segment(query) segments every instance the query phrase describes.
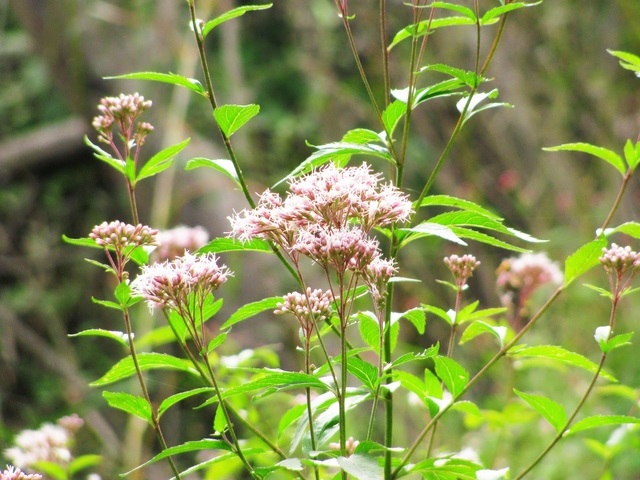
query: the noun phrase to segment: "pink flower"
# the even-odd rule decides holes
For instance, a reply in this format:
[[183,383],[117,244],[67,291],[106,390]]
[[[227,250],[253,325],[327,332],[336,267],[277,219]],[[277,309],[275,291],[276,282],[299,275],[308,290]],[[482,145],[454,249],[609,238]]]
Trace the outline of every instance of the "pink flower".
[[278,304],[277,308],[274,313],[280,315],[288,312],[293,314],[297,319],[307,338],[310,338],[315,324],[331,316],[331,304],[334,298],[330,290],[324,292],[320,289],[311,290],[308,286],[305,293],[293,292],[284,296],[283,302]]
[[42,479],[42,475],[38,474],[27,474],[21,471],[20,469],[10,465],[6,465],[6,470],[0,473],[0,480],[38,480]]
[[98,245],[106,248],[112,247],[116,250],[121,251],[128,247],[147,246],[152,246],[159,245],[156,238],[158,231],[147,226],[140,224],[134,226],[117,220],[109,223],[105,222],[94,227],[89,235]]
[[473,255],[466,254],[461,257],[457,255],[453,255],[444,258],[444,262],[452,273],[458,287],[462,287],[466,284],[468,279],[472,276],[474,271],[480,264]]
[[167,260],[171,260],[188,252],[192,253],[206,245],[209,240],[209,233],[201,226],[192,227],[182,226],[178,226],[172,229],[160,231],[157,236],[159,246],[154,253],[157,258],[162,261]]
[[195,255],[188,253],[173,260],[144,266],[140,275],[132,282],[131,287],[133,294],[144,298],[151,309],[156,307],[177,310],[183,312],[189,311],[190,305],[190,295],[194,293],[196,302],[203,302],[206,296],[219,288],[232,274],[225,265],[218,265],[218,257],[214,254]]

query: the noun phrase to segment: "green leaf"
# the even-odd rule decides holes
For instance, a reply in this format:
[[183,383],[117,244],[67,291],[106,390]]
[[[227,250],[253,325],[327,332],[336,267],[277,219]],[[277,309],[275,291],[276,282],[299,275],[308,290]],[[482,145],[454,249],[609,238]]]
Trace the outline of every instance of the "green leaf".
[[96,299],[95,297],[91,297],[91,301],[96,304],[108,308],[114,309],[119,311],[123,310],[121,305],[118,303],[112,301]]
[[579,142],[577,143],[570,143],[552,147],[543,148],[544,151],[574,151],[586,153],[601,159],[610,164],[620,172],[624,176],[626,169],[624,161],[617,153],[605,148],[596,146],[588,143]]
[[347,457],[337,456],[337,461],[343,471],[359,480],[383,480],[383,470],[375,458],[364,454],[354,454]]
[[350,373],[364,384],[370,391],[374,392],[378,382],[378,372],[376,367],[368,362],[365,361],[355,356],[348,359],[347,368]]
[[232,161],[225,159],[209,159],[201,157],[197,157],[190,160],[186,163],[185,170],[191,170],[202,167],[210,168],[219,171],[232,180],[236,185],[241,186],[240,181]]
[[385,109],[382,114],[382,120],[386,130],[391,137],[394,131],[400,120],[406,113],[407,109],[406,103],[399,100],[393,100]]
[[299,420],[306,412],[307,405],[305,403],[301,404],[295,405],[285,412],[282,416],[278,426],[278,440],[280,440],[285,430],[291,425],[295,422]]
[[634,332],[628,332],[628,333],[616,335],[611,338],[607,341],[601,341],[601,349],[603,353],[607,353],[614,349],[619,348],[623,346],[632,345],[631,341],[630,341],[634,334]]
[[458,397],[466,386],[469,379],[469,373],[453,359],[439,355],[434,358],[436,374],[443,382],[452,395],[454,399]]
[[155,175],[170,167],[174,157],[186,147],[190,141],[190,137],[181,142],[163,149],[150,158],[141,168],[136,178],[136,182]]
[[422,478],[430,480],[477,480],[476,472],[482,467],[470,461],[451,457],[439,458],[434,457],[421,461],[417,463],[410,468],[410,472],[421,472]]
[[[157,369],[168,369],[177,370],[193,374],[198,375],[198,371],[192,365],[190,361],[185,360],[166,354],[151,352],[138,353],[137,357],[140,368],[143,371]],[[104,376],[89,385],[93,387],[103,386],[132,376],[136,374],[135,365],[130,355],[115,364]]]
[[217,450],[232,451],[231,447],[226,441],[211,439],[203,439],[196,441],[189,441],[177,446],[167,448],[150,460],[123,474],[123,476],[127,476],[133,472],[149,465],[163,459],[174,455],[196,451],[211,450]]
[[565,262],[565,278],[564,282],[566,287],[573,282],[573,281],[599,263],[599,259],[602,254],[602,249],[606,247],[607,243],[605,239],[600,237],[582,246],[575,252],[568,257]]
[[463,125],[471,118],[475,115],[485,110],[500,107],[505,107],[512,108],[512,105],[502,102],[493,102],[481,104],[484,100],[496,98],[498,95],[498,89],[494,89],[488,92],[477,92],[468,94],[457,102],[456,106],[459,112],[464,115],[462,122]]
[[416,307],[401,313],[400,313],[398,318],[404,318],[413,324],[419,334],[424,334],[426,325],[426,317],[424,309],[420,307]]
[[88,468],[94,467],[98,465],[102,462],[102,456],[93,454],[86,454],[78,457],[72,460],[69,464],[67,468],[69,476],[73,477],[79,472]]
[[640,77],[640,56],[628,52],[622,51],[618,51],[607,49],[607,52],[616,57],[620,60],[620,65],[624,68],[635,72],[636,76]]
[[249,11],[254,11],[263,10],[271,8],[273,4],[270,4],[241,6],[228,11],[217,17],[211,20],[206,22],[202,28],[202,36],[204,38],[217,26],[227,21],[243,15]]
[[371,130],[362,128],[359,128],[348,131],[341,140],[341,142],[350,143],[360,144],[375,143],[382,143],[383,141],[379,134]]
[[485,24],[490,21],[504,14],[520,8],[529,7],[538,5],[542,3],[541,0],[533,3],[515,2],[511,3],[490,9],[482,16],[481,20],[481,24]]
[[281,461],[276,464],[276,466],[292,471],[302,471],[304,468],[300,459],[296,458],[288,458]]
[[253,104],[248,105],[224,105],[217,107],[214,111],[214,117],[218,125],[226,137],[230,137],[240,128],[252,118],[259,113],[260,108],[259,105]]
[[145,80],[171,84],[173,85],[185,87],[194,92],[203,96],[207,96],[206,92],[202,85],[198,80],[185,77],[177,74],[169,73],[147,72],[136,72],[127,74],[115,76],[105,77],[105,79],[122,79]]
[[426,359],[431,358],[438,354],[439,344],[435,344],[422,352],[409,352],[400,356],[394,360],[391,364],[387,365],[386,370],[390,368],[394,369],[401,365],[403,365],[415,361],[421,361]]
[[227,332],[223,332],[218,335],[208,343],[207,352],[211,352],[221,345],[226,341],[227,336]]
[[470,201],[447,195],[432,195],[424,198],[419,205],[414,204],[415,209],[424,207],[435,206],[441,206],[458,208],[458,209],[476,213],[500,222],[504,219],[494,213],[478,204]]
[[516,246],[479,231],[469,229],[464,227],[454,226],[450,227],[453,232],[461,238],[469,239],[503,249],[522,253],[531,251],[530,250]]
[[213,426],[214,432],[222,434],[228,429],[228,424],[229,424],[228,420],[225,415],[222,405],[218,404],[215,414]]
[[77,238],[72,238],[67,236],[63,234],[62,239],[65,243],[70,244],[76,246],[81,246],[86,247],[103,250],[103,247],[96,244],[95,240],[89,237]]
[[199,253],[220,253],[238,251],[251,251],[273,253],[273,251],[268,242],[260,239],[255,239],[245,242],[229,238],[215,238],[206,245],[198,250]]
[[514,392],[523,400],[539,413],[555,428],[557,433],[560,433],[567,423],[567,414],[563,407],[558,403],[546,397],[539,395],[528,394],[514,389]]
[[495,326],[483,321],[476,321],[465,329],[461,337],[460,344],[463,344],[484,333],[488,333],[497,338],[501,347],[503,347],[507,332],[507,328],[504,326]]
[[104,391],[102,394],[111,408],[119,409],[131,415],[137,416],[153,426],[151,406],[148,401],[144,398],[136,396],[123,392],[114,392]]
[[69,337],[94,336],[98,336],[112,339],[119,343],[124,347],[128,347],[128,337],[126,333],[118,331],[113,331],[101,329],[88,329],[83,331],[72,334],[68,334]]
[[614,233],[622,233],[637,239],[640,239],[640,223],[636,222],[626,222],[617,227],[610,230],[608,229],[604,232],[608,236]]
[[[542,345],[538,346],[524,347],[510,350],[509,355],[516,357],[529,357],[542,358],[560,362],[569,365],[583,369],[590,373],[595,374],[598,369],[598,365],[585,357],[577,353],[569,351],[559,346]],[[604,370],[600,370],[600,375],[611,381],[617,381],[613,376]]]
[[245,320],[265,311],[270,310],[274,310],[277,308],[278,304],[283,302],[283,297],[269,297],[255,302],[249,303],[241,307],[229,317],[229,319],[219,328],[223,329],[227,329],[235,324]]
[[110,154],[91,142],[87,135],[84,139],[86,145],[90,147],[94,152],[94,157],[106,163],[120,173],[125,175],[125,168],[126,164],[124,161],[115,158]]
[[472,227],[490,230],[518,238],[524,241],[531,242],[543,242],[523,232],[507,227],[499,220],[492,216],[488,216],[483,214],[472,211],[454,211],[452,212],[446,212],[435,216],[429,219],[429,222],[447,226],[451,228],[460,226],[465,227]]
[[449,10],[454,11],[468,18],[476,24],[477,18],[474,12],[471,8],[451,3],[439,1],[433,1],[430,6],[433,8],[437,8]]
[[[69,480],[69,477],[65,468],[62,466],[54,462],[41,460],[34,463],[31,467],[45,475],[47,479],[52,480]],[[13,479],[18,477],[12,475]]]
[[627,140],[626,144],[625,142],[624,153],[625,159],[630,170],[634,172],[640,160],[640,141],[634,145],[631,140]]
[[459,80],[464,84],[472,88],[477,88],[480,84],[485,79],[474,72],[457,68],[444,64],[432,64],[424,67],[420,71],[433,71],[443,73],[451,76]]
[[[448,16],[448,17],[426,20],[420,22],[406,27],[399,31],[394,37],[387,50],[389,51],[404,40],[413,37],[419,38],[432,33],[435,29],[452,26],[460,26],[475,25],[475,21],[467,17],[461,16]],[[490,23],[495,23],[495,21],[491,21]]]
[[449,313],[438,307],[433,306],[424,304],[422,304],[422,308],[427,312],[432,313],[440,318],[445,321],[448,325],[452,325],[452,319]]
[[404,232],[413,234],[404,239],[403,245],[405,245],[411,241],[423,237],[435,236],[452,242],[460,245],[467,246],[467,244],[462,240],[447,226],[428,221],[426,221],[410,228],[403,228],[399,229],[400,232]]
[[632,424],[640,424],[640,418],[633,417],[622,415],[595,415],[583,419],[575,423],[564,435],[567,436],[585,430],[602,426]]
[[211,393],[215,392],[215,389],[211,387],[202,387],[178,393],[170,396],[163,400],[158,408],[157,414],[159,419],[170,407],[183,400],[199,394],[206,393]]

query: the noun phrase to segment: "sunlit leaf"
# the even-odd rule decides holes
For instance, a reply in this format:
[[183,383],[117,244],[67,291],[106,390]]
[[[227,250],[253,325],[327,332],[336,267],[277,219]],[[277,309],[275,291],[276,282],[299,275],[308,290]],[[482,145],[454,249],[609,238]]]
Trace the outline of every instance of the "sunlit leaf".
[[128,336],[123,332],[117,331],[113,331],[101,329],[89,329],[73,334],[68,334],[69,337],[92,336],[98,336],[112,339],[124,346],[128,348]]
[[[189,361],[166,354],[151,352],[138,353],[137,357],[140,368],[143,371],[157,369],[167,369],[176,370],[198,375],[198,372]],[[103,386],[132,376],[136,374],[136,368],[131,356],[129,356],[117,362],[104,376],[89,385],[93,387]]]
[[583,419],[575,423],[565,434],[565,436],[573,434],[582,431],[603,426],[633,424],[640,424],[640,418],[622,415],[595,415]]
[[185,166],[185,170],[191,170],[202,167],[207,167],[222,173],[233,181],[236,185],[240,186],[240,181],[232,161],[224,159],[211,159],[200,157],[189,159]]
[[460,343],[463,344],[484,333],[488,333],[497,338],[501,347],[503,347],[507,332],[507,328],[504,326],[496,326],[484,321],[475,321],[465,329],[460,339]]
[[556,430],[556,432],[560,433],[567,423],[567,415],[565,409],[557,402],[541,395],[528,394],[515,389],[514,392],[548,421]]
[[574,151],[586,153],[601,159],[610,164],[623,175],[626,173],[626,169],[624,161],[618,154],[611,150],[605,148],[582,142],[577,143],[570,143],[552,147],[544,148],[542,149],[546,151]]
[[616,57],[620,60],[620,65],[624,68],[635,72],[636,76],[640,77],[640,56],[627,52],[623,51],[609,50],[608,48],[607,52]]
[[441,356],[437,356],[434,358],[436,374],[443,382],[455,399],[467,385],[469,378],[469,373],[454,360],[448,357]]
[[269,243],[260,239],[255,239],[245,242],[231,238],[221,237],[214,239],[197,251],[200,253],[220,253],[238,251],[253,251],[258,252],[273,253],[273,251],[269,245]]
[[277,308],[278,304],[283,302],[283,297],[270,297],[254,302],[248,303],[241,307],[229,317],[229,318],[221,327],[221,329],[226,329],[237,323],[243,321],[267,310],[274,310]]
[[225,136],[230,137],[240,128],[252,118],[259,113],[260,109],[259,105],[252,104],[248,105],[223,105],[216,108],[213,113],[216,121]]
[[542,1],[532,3],[518,2],[514,2],[499,6],[493,8],[489,10],[482,16],[481,20],[481,24],[485,24],[489,21],[504,14],[520,8],[529,7],[538,5],[542,3]]
[[102,456],[93,454],[85,454],[71,460],[67,468],[69,475],[73,477],[77,473],[88,468],[94,467],[102,463]]
[[486,217],[492,218],[497,221],[501,221],[504,219],[480,205],[470,201],[447,195],[432,195],[424,198],[419,205],[414,205],[414,208],[419,208],[433,206],[442,206],[458,208],[459,209],[477,213]]
[[166,148],[157,153],[142,166],[136,177],[136,182],[145,178],[153,176],[171,166],[174,157],[186,147],[190,143],[190,138],[187,138],[186,140]]
[[205,37],[217,26],[227,21],[243,15],[249,11],[253,11],[269,9],[274,4],[255,5],[248,5],[234,8],[211,20],[206,22],[203,26],[201,32],[204,39]]
[[[410,25],[404,28],[397,33],[392,40],[388,48],[389,51],[404,40],[413,37],[419,38],[425,35],[431,34],[434,30],[445,27],[475,25],[475,21],[465,16],[456,16],[458,15],[441,18],[436,18],[422,21],[416,24]],[[495,23],[497,20],[486,23]]]
[[199,394],[207,393],[211,393],[215,392],[215,389],[211,387],[202,387],[178,393],[170,396],[163,400],[158,408],[158,419],[171,407],[177,403],[183,400]]
[[90,147],[94,152],[94,157],[106,163],[120,173],[124,175],[125,171],[126,163],[122,160],[114,158],[108,153],[96,145],[91,142],[87,135],[84,139],[86,145]]
[[434,222],[427,221],[419,224],[414,227],[408,228],[404,228],[398,229],[402,232],[412,233],[401,243],[404,245],[418,238],[432,236],[438,237],[467,247],[467,244],[456,235],[448,226],[439,224]]
[[370,390],[373,392],[375,390],[378,380],[378,371],[376,367],[368,362],[357,357],[352,357],[348,359],[347,368],[350,373],[359,380]]
[[104,391],[103,396],[111,407],[121,410],[127,413],[138,417],[144,420],[151,425],[153,425],[152,418],[151,406],[145,398],[133,395],[123,392],[112,392]]
[[383,480],[383,470],[374,457],[369,456],[362,454],[353,454],[348,457],[338,457],[337,460],[342,470],[346,472],[358,480]]
[[565,285],[567,286],[580,276],[599,263],[599,259],[602,254],[602,249],[606,247],[607,243],[604,238],[600,237],[582,246],[575,252],[568,257],[565,262]]

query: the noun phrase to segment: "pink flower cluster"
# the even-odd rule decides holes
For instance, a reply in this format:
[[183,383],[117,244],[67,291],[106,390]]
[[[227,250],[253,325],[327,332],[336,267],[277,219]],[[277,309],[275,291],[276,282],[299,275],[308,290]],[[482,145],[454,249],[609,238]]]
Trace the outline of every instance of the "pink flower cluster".
[[630,246],[621,247],[614,243],[612,243],[610,248],[603,248],[603,255],[599,258],[600,262],[608,273],[614,272],[618,276],[622,277],[625,273],[629,272],[633,275],[639,271],[640,271],[640,254],[632,250]]
[[200,302],[227,281],[232,272],[224,265],[219,265],[217,256],[211,253],[202,255],[194,255],[187,252],[184,256],[178,257],[173,260],[144,266],[141,273],[131,284],[131,288],[134,295],[143,297],[151,309],[156,307],[172,309],[182,313],[189,311],[190,303],[190,296],[195,296],[195,301]]
[[461,257],[457,255],[453,255],[444,258],[444,262],[451,272],[459,288],[466,285],[468,279],[472,276],[474,271],[480,264],[473,255],[466,254]]
[[118,97],[105,97],[101,99],[98,109],[101,114],[93,119],[92,125],[97,131],[99,135],[99,140],[105,143],[112,144],[114,139],[114,127],[115,125],[126,140],[134,139],[138,145],[142,145],[147,135],[153,130],[153,126],[144,122],[135,124],[138,117],[146,110],[152,106],[152,102],[144,99],[141,95],[135,93],[131,95],[120,94]]
[[315,323],[323,320],[327,318],[331,315],[331,305],[333,298],[331,291],[324,292],[320,289],[311,290],[309,286],[305,293],[293,292],[284,296],[283,302],[278,304],[275,314],[284,314],[290,312],[296,317],[306,337],[309,338],[312,334]]
[[379,270],[388,273],[390,267],[395,274],[395,267],[389,262],[382,262],[378,241],[368,235],[374,227],[381,227],[409,220],[412,213],[412,206],[407,196],[391,184],[381,184],[380,174],[373,174],[367,163],[357,167],[339,168],[330,164],[291,181],[287,197],[283,199],[271,191],[264,192],[254,210],[245,210],[230,218],[232,229],[230,236],[245,241],[255,238],[271,241],[281,247],[296,264],[300,255],[307,256],[326,270],[331,269],[342,274],[348,270],[360,276],[370,275]]
[[192,227],[182,226],[178,226],[168,230],[162,230],[158,233],[157,238],[159,246],[154,253],[156,258],[161,261],[170,260],[183,255],[187,252],[193,252],[206,245],[209,240],[209,233],[201,226]]
[[42,479],[42,475],[38,474],[27,474],[21,471],[20,469],[10,465],[7,465],[6,470],[0,473],[0,480],[38,480]]
[[157,238],[158,231],[142,224],[135,225],[126,224],[118,220],[109,223],[105,222],[94,227],[89,235],[98,245],[106,248],[112,247],[117,251],[121,251],[128,247],[147,246],[159,245]]

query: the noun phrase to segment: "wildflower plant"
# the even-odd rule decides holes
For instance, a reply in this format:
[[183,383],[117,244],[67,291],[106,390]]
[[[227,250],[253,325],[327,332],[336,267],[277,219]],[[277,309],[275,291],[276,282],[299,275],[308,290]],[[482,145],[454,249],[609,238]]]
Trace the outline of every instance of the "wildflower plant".
[[[357,10],[345,0],[334,2],[371,108],[374,129],[355,127],[336,141],[319,146],[290,173],[254,200],[231,138],[259,112],[259,106],[221,104],[207,60],[206,40],[220,24],[271,5],[242,5],[205,22],[199,19],[195,0],[188,0],[189,22],[202,65],[202,82],[176,74],[141,72],[116,77],[167,83],[191,91],[209,104],[227,159],[196,158],[187,162],[186,169],[209,168],[222,174],[245,195],[246,208],[231,215],[229,234],[177,249],[165,245],[157,229],[141,224],[135,191],[138,181],[163,172],[189,140],[167,148],[143,161],[140,152],[153,128],[138,119],[152,104],[137,94],[103,98],[93,125],[109,152],[88,141],[96,156],[124,176],[131,207],[131,223],[116,221],[95,226],[86,239],[65,239],[71,243],[103,250],[107,264],[91,260],[117,279],[113,300],[94,300],[118,312],[123,320],[123,333],[95,328],[78,334],[107,336],[125,346],[129,354],[91,385],[98,388],[136,376],[138,392],[103,392],[110,406],[142,419],[154,430],[161,451],[135,469],[166,460],[177,480],[199,470],[214,472],[219,464],[229,464],[233,477],[269,478],[387,480],[403,478],[478,479],[523,478],[546,458],[559,441],[578,432],[606,425],[620,426],[640,423],[636,416],[619,414],[578,417],[600,378],[613,379],[603,368],[609,352],[630,342],[633,333],[614,332],[619,303],[638,271],[638,253],[608,242],[612,235],[640,239],[640,224],[631,221],[612,228],[614,215],[640,159],[640,141],[626,141],[622,155],[587,143],[571,143],[547,149],[588,153],[615,167],[622,177],[619,192],[595,236],[567,257],[563,269],[544,254],[526,250],[541,241],[509,226],[493,210],[469,200],[432,192],[437,178],[464,126],[481,111],[506,105],[495,101],[497,90],[485,88],[493,58],[510,16],[538,4],[507,0],[492,7],[480,2],[411,2],[391,8],[410,11],[412,22],[388,38],[386,1],[379,2],[383,95],[379,95],[363,63],[351,29]],[[518,473],[502,460],[496,465],[478,455],[454,454],[438,444],[437,427],[456,410],[488,422],[487,411],[464,397],[505,357],[514,362],[541,359],[588,371],[592,379],[571,413],[553,398],[512,388],[508,399],[543,417],[554,431],[549,444]],[[600,262],[609,278],[609,288],[591,287],[613,300],[609,322],[594,333],[602,355],[598,363],[558,345],[525,345],[523,339],[570,286]],[[238,323],[256,321],[259,314],[290,319],[300,329],[301,368],[236,367],[233,377],[226,376],[224,363],[218,355]],[[225,318],[218,318],[223,299],[215,299],[235,279],[220,255],[232,252],[269,254],[297,286],[295,292],[252,301]],[[454,281],[438,280],[453,291],[456,300],[402,308],[396,294],[406,283],[420,281],[403,277],[403,248],[420,242],[453,244],[461,252],[443,258]],[[429,173],[419,190],[404,190],[408,163],[424,162],[410,154],[413,111],[427,107],[432,99],[451,100],[459,115],[440,154],[419,168]],[[472,69],[426,63],[430,36],[453,26],[474,29],[478,43]],[[210,434],[175,445],[167,444],[161,417],[170,409],[190,397],[204,398],[198,410],[214,412]],[[466,251],[470,242],[482,243],[509,257],[497,270],[497,289],[504,305],[481,307],[479,301],[468,301],[477,272],[485,263]],[[134,314],[142,301],[162,315],[182,355],[139,350]],[[157,399],[148,388],[147,372],[165,368],[198,378],[201,386]],[[401,328],[425,336],[428,318],[444,321],[450,330],[445,351],[436,340],[427,349],[399,348]],[[410,50],[405,85],[393,89],[389,60],[400,44]],[[260,419],[260,400],[276,394],[296,401],[279,403],[277,432]],[[555,288],[540,307],[531,302],[532,292],[545,283]],[[615,51],[624,67],[640,73],[640,57]],[[408,435],[399,432],[400,413],[416,408]],[[197,452],[210,452],[210,457],[185,466],[179,455]],[[463,360],[474,354],[483,359],[482,367],[472,372]],[[469,343],[482,336],[496,341]],[[482,345],[482,355],[466,346]],[[462,357],[453,349],[466,348]]]

